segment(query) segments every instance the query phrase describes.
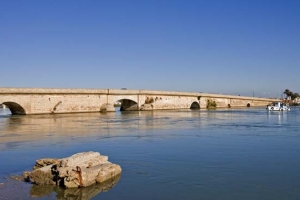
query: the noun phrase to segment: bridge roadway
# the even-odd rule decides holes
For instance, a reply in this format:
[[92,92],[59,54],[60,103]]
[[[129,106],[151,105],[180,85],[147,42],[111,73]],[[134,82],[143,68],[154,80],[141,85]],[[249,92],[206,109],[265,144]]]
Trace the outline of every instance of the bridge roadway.
[[114,104],[117,101],[121,102],[121,111],[137,110],[190,109],[198,109],[207,108],[208,101],[216,101],[216,108],[237,107],[264,106],[276,100],[277,99],[272,99],[238,96],[203,93],[180,92],[166,91],[136,90],[102,89],[57,89],[35,88],[0,88],[0,104],[3,104],[7,106],[13,114],[42,114],[67,113],[90,112],[106,112],[115,111]]

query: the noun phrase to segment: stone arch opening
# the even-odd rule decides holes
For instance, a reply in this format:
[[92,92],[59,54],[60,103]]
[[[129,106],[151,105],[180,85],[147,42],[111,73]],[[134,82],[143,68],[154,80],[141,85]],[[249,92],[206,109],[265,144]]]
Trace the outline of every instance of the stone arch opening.
[[121,102],[120,111],[138,111],[139,109],[138,103],[132,100],[128,99],[122,99],[117,101]]
[[194,110],[199,109],[200,109],[200,104],[197,102],[193,102],[190,107],[190,109]]
[[25,109],[20,105],[14,102],[3,102],[2,104],[6,106],[11,111],[12,115],[26,115]]
[[247,103],[247,107],[250,107],[251,106],[250,103]]

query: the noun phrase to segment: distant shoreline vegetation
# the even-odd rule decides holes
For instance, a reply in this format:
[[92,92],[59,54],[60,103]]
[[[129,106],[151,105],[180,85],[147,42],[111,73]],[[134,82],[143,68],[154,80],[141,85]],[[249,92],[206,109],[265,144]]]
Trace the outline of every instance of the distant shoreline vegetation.
[[298,97],[300,97],[299,93],[294,93],[288,89],[287,88],[284,92],[284,94],[288,97],[286,98],[291,97],[291,100],[293,100],[297,98]]
[[300,104],[300,99],[299,101],[300,96],[299,93],[294,93],[288,89],[287,88],[284,92],[284,93],[286,96],[286,97],[285,101],[291,105],[292,106],[299,106]]

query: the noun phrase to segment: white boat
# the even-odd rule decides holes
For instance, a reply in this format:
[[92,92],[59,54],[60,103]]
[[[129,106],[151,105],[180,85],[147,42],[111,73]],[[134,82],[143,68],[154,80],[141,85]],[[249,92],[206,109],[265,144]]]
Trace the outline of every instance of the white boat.
[[270,111],[287,111],[291,110],[291,109],[289,105],[282,102],[275,102],[273,103],[271,104],[273,105],[268,105],[266,109]]

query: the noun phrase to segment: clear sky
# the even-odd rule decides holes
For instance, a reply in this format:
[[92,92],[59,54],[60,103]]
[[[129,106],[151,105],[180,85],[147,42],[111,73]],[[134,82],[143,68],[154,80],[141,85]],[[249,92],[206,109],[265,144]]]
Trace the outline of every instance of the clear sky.
[[279,95],[286,89],[300,93],[300,0],[148,0],[50,0],[0,0],[0,87],[36,87],[59,88],[117,88],[203,92],[230,94],[251,95],[273,97]]

